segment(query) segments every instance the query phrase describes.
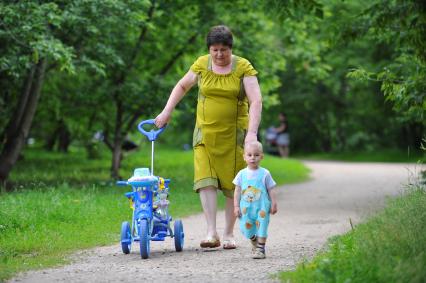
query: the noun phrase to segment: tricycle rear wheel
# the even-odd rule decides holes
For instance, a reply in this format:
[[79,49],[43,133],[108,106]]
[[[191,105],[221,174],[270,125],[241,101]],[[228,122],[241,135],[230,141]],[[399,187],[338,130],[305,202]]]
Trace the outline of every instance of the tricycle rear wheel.
[[121,231],[121,242],[122,252],[125,254],[129,254],[131,249],[131,245],[132,241],[130,227],[129,222],[125,221],[126,222],[122,222]]
[[176,220],[174,223],[174,236],[175,250],[178,252],[182,251],[184,243],[184,234],[183,225],[181,220]]

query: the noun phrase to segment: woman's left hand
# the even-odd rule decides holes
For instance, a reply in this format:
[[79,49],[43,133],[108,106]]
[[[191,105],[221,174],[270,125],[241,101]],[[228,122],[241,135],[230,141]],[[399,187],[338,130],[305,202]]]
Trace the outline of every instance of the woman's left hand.
[[254,133],[248,132],[245,138],[245,144],[255,141],[257,141],[257,135]]

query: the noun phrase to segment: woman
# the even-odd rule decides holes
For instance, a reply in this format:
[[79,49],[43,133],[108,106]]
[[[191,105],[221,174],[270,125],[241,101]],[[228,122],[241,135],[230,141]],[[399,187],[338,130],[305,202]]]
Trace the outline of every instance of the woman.
[[235,176],[245,165],[243,158],[243,147],[245,142],[257,141],[257,132],[260,121],[262,105],[260,89],[256,76],[257,72],[246,59],[232,55],[233,37],[228,27],[222,25],[211,28],[206,39],[209,54],[198,58],[173,89],[166,105],[161,113],[155,119],[156,127],[162,127],[168,122],[175,107],[189,89],[197,83],[199,88],[196,122],[193,139],[194,159],[194,190],[199,193],[207,224],[207,234],[205,239],[201,241],[200,246],[204,248],[215,248],[221,245],[216,226],[217,200],[217,190],[221,190],[226,197],[225,222],[226,222],[223,237],[223,248],[232,250],[236,247],[233,234],[233,230],[236,219],[233,212],[233,198],[234,186],[231,182]]

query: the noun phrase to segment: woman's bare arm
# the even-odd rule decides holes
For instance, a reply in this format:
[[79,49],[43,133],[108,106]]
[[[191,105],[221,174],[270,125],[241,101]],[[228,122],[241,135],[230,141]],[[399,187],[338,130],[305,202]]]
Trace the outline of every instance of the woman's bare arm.
[[176,106],[187,92],[188,92],[197,81],[197,75],[193,71],[189,70],[178,82],[173,89],[170,95],[166,105],[163,110],[155,119],[155,125],[159,128],[163,127],[167,123],[169,122],[172,113]]
[[249,120],[248,131],[246,136],[245,143],[253,141],[257,141],[257,136],[259,124],[260,124],[262,108],[262,100],[260,88],[258,81],[256,76],[247,76],[249,77],[244,77],[243,82],[246,94],[249,101]]

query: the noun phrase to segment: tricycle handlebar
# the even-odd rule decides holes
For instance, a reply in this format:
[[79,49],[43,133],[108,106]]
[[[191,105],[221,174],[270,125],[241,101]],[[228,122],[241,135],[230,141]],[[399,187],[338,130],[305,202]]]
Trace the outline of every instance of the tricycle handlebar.
[[139,131],[149,139],[149,141],[155,141],[158,136],[163,132],[166,127],[166,126],[163,127],[155,131],[152,129],[148,132],[143,129],[143,125],[149,124],[151,125],[155,125],[155,120],[153,119],[149,119],[151,120],[146,120],[139,123],[138,128]]

